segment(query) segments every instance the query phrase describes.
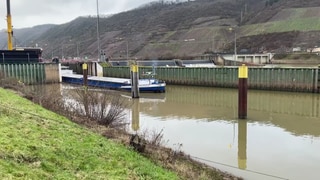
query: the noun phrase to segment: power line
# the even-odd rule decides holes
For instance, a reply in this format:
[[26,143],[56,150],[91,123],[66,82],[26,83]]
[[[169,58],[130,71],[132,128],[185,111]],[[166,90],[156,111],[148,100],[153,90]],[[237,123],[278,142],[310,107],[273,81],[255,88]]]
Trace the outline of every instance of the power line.
[[67,124],[61,121],[61,120],[49,118],[47,117],[41,116],[37,114],[32,113],[22,110],[10,107],[5,106],[4,104],[0,104],[0,107],[4,109],[7,109],[15,111],[21,113],[27,114],[37,118],[49,120],[51,122],[58,123],[66,127],[72,127],[72,125],[71,124]]
[[[201,160],[203,161],[212,163],[217,164],[224,166],[229,167],[236,169],[240,169],[238,167],[230,165],[223,163],[218,162],[210,160],[209,160],[202,158],[194,156],[189,155],[191,156],[189,157],[193,157],[191,158]],[[262,175],[275,178],[279,179],[288,180],[290,179],[286,178],[285,178],[278,176],[265,173],[252,170],[246,169],[242,171],[245,171],[253,173]]]

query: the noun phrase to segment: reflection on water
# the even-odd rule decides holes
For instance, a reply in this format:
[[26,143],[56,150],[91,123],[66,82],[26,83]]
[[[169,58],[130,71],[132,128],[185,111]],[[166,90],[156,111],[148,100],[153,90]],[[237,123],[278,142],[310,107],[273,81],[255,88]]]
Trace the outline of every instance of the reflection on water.
[[[154,94],[140,94],[141,99],[130,99],[130,93],[121,93],[134,103],[128,113],[128,118],[132,120],[131,127],[133,131],[156,130],[163,130],[164,140],[169,140],[168,146],[176,150],[176,144],[182,144],[181,149],[192,157],[207,164],[247,179],[259,180],[280,179],[320,179],[318,171],[320,167],[320,128],[320,94],[292,93],[248,90],[248,120],[237,120],[237,102],[238,98],[236,89],[226,89],[199,87],[177,86],[168,86],[166,93]],[[44,91],[52,89],[61,89],[61,95],[71,98],[70,90],[74,86],[63,86],[32,89],[32,91]]]
[[139,128],[140,118],[140,104],[139,99],[135,99],[135,100],[132,106],[132,126],[131,126],[133,131],[138,131],[140,127]]
[[245,170],[247,166],[247,121],[245,120],[239,120],[238,123],[238,167],[241,169]]
[[[159,97],[157,101],[153,101],[141,103],[140,111],[151,116],[170,119],[170,117],[183,117],[187,119],[207,119],[208,121],[219,120],[224,120],[228,121],[237,119],[238,107],[237,109],[238,93],[236,89],[226,89],[199,87],[168,86],[165,98]],[[268,124],[270,123],[283,128],[292,133],[298,135],[309,135],[320,136],[320,132],[316,124],[320,125],[319,123],[320,115],[320,94],[295,93],[262,91],[252,91],[254,90],[248,92],[248,119],[264,124]]]
[[249,90],[248,95],[248,120],[237,120],[237,109],[238,92],[234,89],[226,89],[199,87],[168,86],[164,97],[149,96],[145,98],[143,93],[140,100],[135,100],[132,109],[132,118],[136,132],[138,126],[142,132],[145,129],[164,129],[164,138],[170,141],[167,145],[175,149],[175,144],[184,144],[181,149],[196,159],[218,168],[248,179],[320,179],[318,173],[320,157],[318,151],[320,147],[320,94],[315,94],[259,91]]

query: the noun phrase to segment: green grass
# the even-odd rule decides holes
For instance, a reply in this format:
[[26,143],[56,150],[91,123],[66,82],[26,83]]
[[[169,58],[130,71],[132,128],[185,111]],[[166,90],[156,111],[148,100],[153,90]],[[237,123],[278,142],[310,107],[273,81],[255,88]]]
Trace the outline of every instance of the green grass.
[[242,34],[246,36],[255,35],[266,33],[284,32],[293,31],[316,31],[320,30],[320,19],[318,18],[306,18],[302,19],[298,19],[285,21],[276,21],[259,24],[255,24],[243,26],[241,28]]
[[0,153],[0,179],[178,179],[177,175],[154,164],[149,160],[122,145],[110,141],[73,123],[61,116],[47,110],[19,96],[14,93],[0,88],[0,142],[1,146]]
[[320,20],[318,16],[319,7],[314,8],[312,7],[310,8],[297,8],[285,9],[280,12],[276,15],[274,20],[265,23],[255,24],[243,26],[241,28],[242,34],[247,36],[252,35],[254,35],[266,33],[285,32],[292,31],[319,31],[320,29]]

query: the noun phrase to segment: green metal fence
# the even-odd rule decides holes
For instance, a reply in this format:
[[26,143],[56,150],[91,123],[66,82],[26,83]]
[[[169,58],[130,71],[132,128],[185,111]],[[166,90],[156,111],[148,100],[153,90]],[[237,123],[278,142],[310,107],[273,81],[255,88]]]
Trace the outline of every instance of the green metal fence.
[[3,79],[4,78],[14,78],[26,84],[37,84],[44,83],[46,79],[45,69],[45,65],[43,64],[35,63],[37,64],[0,64],[0,71]]
[[[318,73],[319,72],[318,68],[265,68],[249,67],[249,72],[248,85],[250,89],[256,89],[286,91],[303,92],[319,92],[318,87],[318,82],[319,78]],[[153,69],[150,67],[139,67],[139,74],[141,79],[145,73],[155,71],[157,78],[165,81],[169,84],[186,85],[206,86],[234,88],[238,86],[238,67],[229,67],[207,68],[192,68],[170,67],[160,67]],[[104,76],[111,77],[130,78],[130,67],[107,67],[103,69]]]

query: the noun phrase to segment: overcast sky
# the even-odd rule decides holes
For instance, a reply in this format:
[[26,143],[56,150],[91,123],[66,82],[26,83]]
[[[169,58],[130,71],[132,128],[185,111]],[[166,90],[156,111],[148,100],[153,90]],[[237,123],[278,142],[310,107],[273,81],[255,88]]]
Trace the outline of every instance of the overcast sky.
[[[97,15],[97,7],[96,0],[11,0],[11,7],[12,23],[14,28],[31,27],[36,25],[47,24],[61,24],[72,21],[74,19],[80,16],[93,15]],[[99,0],[99,8],[100,14],[112,14],[120,12],[129,10],[150,2],[156,1],[158,0]],[[7,10],[6,9],[6,0],[1,0],[0,5],[0,12],[2,17],[0,23],[0,29],[6,29],[7,26],[6,21]]]

